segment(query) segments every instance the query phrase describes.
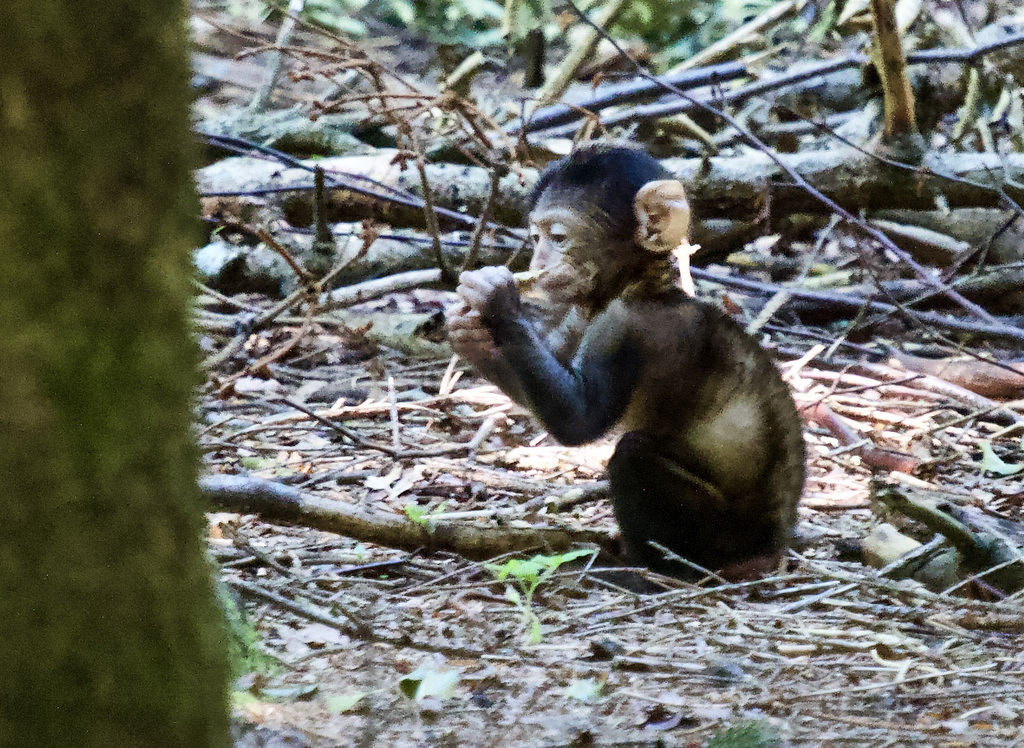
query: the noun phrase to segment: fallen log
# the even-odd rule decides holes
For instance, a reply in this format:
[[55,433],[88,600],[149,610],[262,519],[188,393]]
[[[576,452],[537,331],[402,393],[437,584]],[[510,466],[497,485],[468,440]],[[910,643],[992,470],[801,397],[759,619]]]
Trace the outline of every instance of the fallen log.
[[336,533],[361,541],[404,550],[449,551],[470,559],[485,559],[517,551],[563,552],[574,544],[587,543],[612,551],[610,533],[553,526],[519,526],[495,523],[484,525],[456,522],[417,523],[402,515],[371,511],[349,503],[326,498],[272,481],[242,476],[217,475],[200,478],[200,486],[211,503],[226,511],[258,514],[267,521],[292,523]]
[[[1024,154],[952,153],[928,153],[918,169],[899,169],[852,147],[777,155],[781,162],[801,175],[814,187],[851,212],[885,208],[932,209],[941,197],[949,207],[994,207],[1000,203],[1000,189],[1017,202],[1024,202]],[[828,212],[818,200],[793,183],[789,176],[763,152],[749,151],[742,155],[704,159],[666,159],[662,163],[685,185],[699,223],[712,219],[751,220],[762,215],[765,205],[773,215]],[[277,213],[299,226],[312,220],[312,172],[253,157],[228,158],[197,171],[198,188],[204,197],[277,207]],[[367,176],[382,187],[379,198],[338,188],[330,190],[326,205],[332,221],[355,220],[372,216],[399,225],[422,226],[422,209],[389,205],[385,187],[423,197],[419,174],[396,163],[397,151],[379,151],[375,156],[325,158],[315,162],[342,184],[358,184],[365,192]],[[490,195],[491,176],[485,168],[441,163],[428,165],[426,171],[435,205],[474,215],[481,213]],[[523,225],[529,192],[538,175],[535,169],[523,169],[501,179],[499,198],[492,207],[496,220],[511,226]]]

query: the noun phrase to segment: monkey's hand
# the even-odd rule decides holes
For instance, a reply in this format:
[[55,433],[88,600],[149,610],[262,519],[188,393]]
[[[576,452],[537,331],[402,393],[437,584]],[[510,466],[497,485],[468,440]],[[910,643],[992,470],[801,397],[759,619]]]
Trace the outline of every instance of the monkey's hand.
[[454,351],[476,368],[483,376],[493,382],[514,400],[524,405],[527,401],[520,385],[516,368],[511,365],[498,347],[493,321],[500,318],[495,315],[513,314],[512,324],[528,325],[523,316],[519,294],[511,274],[505,267],[489,267],[475,271],[463,273],[457,290],[460,300],[445,312],[449,339]]
[[485,369],[488,363],[496,361],[499,357],[492,335],[483,325],[480,313],[472,309],[462,300],[446,310],[446,319],[448,339],[455,353],[479,369]]
[[490,266],[461,274],[457,292],[461,300],[470,311],[479,314],[481,324],[490,334],[494,342],[500,342],[495,333],[507,324],[522,321],[522,305],[519,292],[512,273],[504,266]]

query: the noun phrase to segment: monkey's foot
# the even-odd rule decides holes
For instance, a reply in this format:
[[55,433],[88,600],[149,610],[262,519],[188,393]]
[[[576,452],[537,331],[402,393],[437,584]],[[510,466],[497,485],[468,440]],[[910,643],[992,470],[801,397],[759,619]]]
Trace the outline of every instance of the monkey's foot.
[[729,582],[737,582],[750,581],[766,577],[778,573],[783,561],[783,552],[779,551],[772,554],[757,557],[729,565],[720,570],[719,575]]

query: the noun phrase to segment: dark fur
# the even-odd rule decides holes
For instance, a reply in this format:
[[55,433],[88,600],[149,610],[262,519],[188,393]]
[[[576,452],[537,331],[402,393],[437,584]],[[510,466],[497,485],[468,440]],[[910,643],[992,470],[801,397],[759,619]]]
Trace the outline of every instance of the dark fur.
[[648,545],[653,540],[699,565],[714,570],[745,565],[779,554],[789,541],[804,477],[804,452],[800,421],[788,389],[763,349],[718,308],[690,298],[675,286],[679,275],[669,254],[648,252],[635,244],[634,198],[642,185],[670,175],[644,151],[618,146],[588,146],[545,169],[533,197],[538,215],[551,208],[569,209],[583,220],[564,261],[588,287],[561,303],[575,305],[585,326],[572,340],[571,350],[553,349],[547,341],[551,336],[527,317],[510,274],[498,268],[484,269],[471,282],[483,300],[477,309],[499,352],[501,376],[493,379],[535,414],[555,439],[570,445],[595,440],[619,423],[627,429],[609,465],[615,512],[630,555],[635,561],[667,573],[692,577],[692,571]]
[[652,181],[672,178],[671,174],[655,159],[638,147],[598,143],[583,147],[546,167],[540,176],[531,195],[530,207],[534,208],[543,193],[555,193],[566,197],[577,196],[581,205],[585,205],[600,212],[612,240],[631,240],[638,226],[633,209],[633,201],[640,188]]

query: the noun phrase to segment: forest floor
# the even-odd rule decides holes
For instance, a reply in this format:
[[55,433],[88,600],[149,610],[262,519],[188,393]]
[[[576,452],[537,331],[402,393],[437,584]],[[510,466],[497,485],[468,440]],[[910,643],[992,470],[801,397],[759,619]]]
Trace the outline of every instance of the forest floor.
[[[1024,746],[1024,595],[1006,594],[947,560],[935,531],[878,500],[880,485],[920,499],[973,509],[1001,523],[1009,537],[1024,523],[1024,486],[1019,433],[1005,428],[1024,419],[1020,397],[990,399],[936,376],[903,370],[874,342],[899,347],[922,339],[922,329],[896,314],[855,332],[834,317],[824,322],[781,314],[759,332],[803,410],[826,406],[854,436],[815,424],[805,427],[808,477],[799,512],[799,541],[776,572],[756,581],[685,583],[632,572],[661,586],[659,593],[633,591],[602,572],[594,552],[572,559],[545,548],[476,562],[448,551],[404,550],[339,534],[298,523],[274,524],[255,513],[220,511],[210,514],[210,550],[258,636],[248,673],[236,681],[235,713],[243,721],[282,731],[246,737],[251,746],[764,746]],[[521,409],[440,346],[413,352],[377,339],[352,319],[437,315],[455,295],[426,287],[393,293],[341,311],[284,317],[252,331],[245,326],[278,303],[270,295],[206,290],[197,303],[207,374],[197,427],[207,475],[260,479],[296,489],[333,507],[454,532],[464,528],[563,528],[571,538],[590,530],[613,537],[615,521],[599,486],[615,435],[583,448],[561,448]],[[837,270],[855,268],[861,236],[829,226],[809,237],[761,236],[734,257],[730,272],[765,283],[804,267],[804,255]],[[230,56],[268,36],[265,28],[206,57],[231,66],[230,83],[202,99],[204,112],[241,106],[262,72]],[[930,546],[931,576],[894,565],[881,569],[868,563],[864,542],[881,528]],[[764,299],[698,279],[698,296],[722,305],[746,324],[758,315]],[[374,49],[405,71],[431,64],[433,53],[415,44],[401,65],[385,43]],[[857,269],[849,281],[900,277],[899,269]],[[316,98],[295,79],[287,87],[299,102]],[[968,342],[973,351],[1015,352]],[[509,564],[538,554],[536,565]],[[234,336],[232,355],[219,355]]]
[[[948,746],[1019,746],[1024,728],[1024,607],[1019,600],[987,601],[931,592],[915,581],[893,581],[859,561],[844,560],[844,541],[862,538],[884,519],[927,541],[932,533],[869,502],[871,472],[828,435],[807,431],[809,477],[800,510],[800,533],[806,540],[777,574],[756,582],[714,586],[670,583],[671,591],[648,596],[617,588],[578,564],[557,570],[538,586],[526,614],[521,586],[498,580],[491,566],[444,553],[406,553],[303,527],[271,525],[252,515],[211,514],[212,547],[226,580],[247,582],[240,591],[265,647],[276,658],[276,674],[242,679],[252,693],[238,703],[247,720],[301,729],[316,745],[699,745],[724,725],[770,725],[781,745]],[[600,477],[612,438],[584,450],[559,447],[494,388],[466,373],[448,395],[437,395],[449,361],[411,362],[383,352],[362,363],[271,367],[275,394],[292,395],[310,381],[347,381],[370,390],[344,424],[367,437],[408,449],[467,443],[488,416],[500,415],[493,432],[472,459],[460,455],[401,459],[337,442],[328,428],[260,397],[207,402],[202,439],[210,471],[242,472],[288,483],[340,503],[400,516],[408,505],[450,513],[443,521],[615,529],[609,505],[603,499],[554,512],[545,501]],[[844,413],[857,413],[877,443],[944,456],[920,484],[962,501],[998,507],[1006,516],[1020,519],[1024,484],[1019,478],[986,479],[973,455],[986,425],[943,428],[937,424],[950,414],[931,392],[912,392],[912,384],[856,390],[798,375],[792,379],[800,404],[825,398]],[[304,337],[303,350],[335,358],[346,347],[336,334]],[[406,640],[404,647],[354,635],[347,613],[355,614],[381,636]],[[403,694],[403,677],[431,684],[426,693]],[[297,610],[259,596],[254,585],[290,600]]]

